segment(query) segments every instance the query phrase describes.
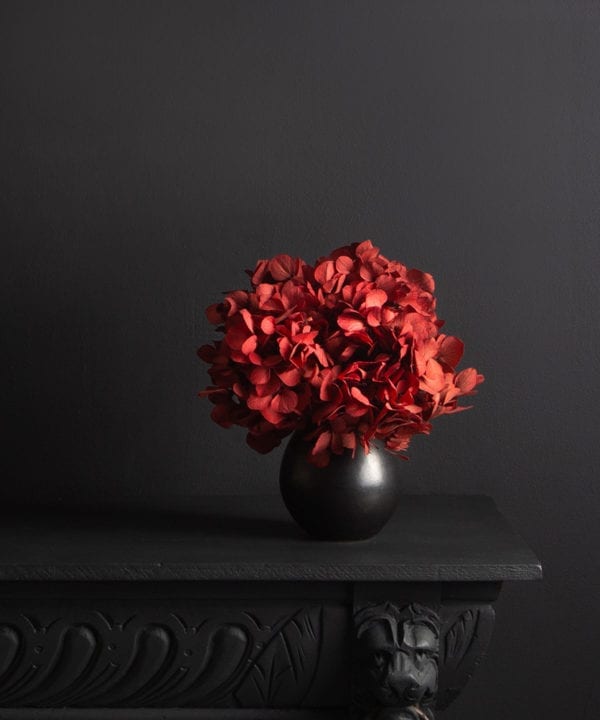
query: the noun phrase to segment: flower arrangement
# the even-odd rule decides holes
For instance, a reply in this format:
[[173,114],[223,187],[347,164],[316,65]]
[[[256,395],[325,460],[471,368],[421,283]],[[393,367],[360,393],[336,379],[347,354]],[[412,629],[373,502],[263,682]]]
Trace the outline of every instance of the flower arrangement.
[[197,350],[200,358],[210,364],[209,373],[213,384],[199,393],[215,403],[210,417],[222,427],[241,426],[247,429],[247,442],[253,449],[266,454],[293,431],[302,430],[309,444],[309,459],[315,466],[327,466],[332,455],[361,448],[367,453],[373,440],[380,440],[388,451],[404,456],[413,434],[429,433],[434,417],[469,409],[456,403],[460,396],[471,395],[484,378],[473,368],[455,371],[464,351],[461,339],[438,332],[444,322],[437,318],[432,275],[385,258],[369,240],[338,248],[312,265],[286,254],[260,260],[250,274],[252,289],[227,292],[224,301],[207,307],[207,318],[224,337]]

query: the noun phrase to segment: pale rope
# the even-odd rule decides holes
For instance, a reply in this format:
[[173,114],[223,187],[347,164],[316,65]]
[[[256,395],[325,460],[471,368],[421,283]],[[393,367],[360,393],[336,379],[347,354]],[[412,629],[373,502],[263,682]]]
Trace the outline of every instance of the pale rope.
[[408,709],[414,712],[417,716],[423,720],[429,720],[429,717],[419,708],[415,706],[412,706]]

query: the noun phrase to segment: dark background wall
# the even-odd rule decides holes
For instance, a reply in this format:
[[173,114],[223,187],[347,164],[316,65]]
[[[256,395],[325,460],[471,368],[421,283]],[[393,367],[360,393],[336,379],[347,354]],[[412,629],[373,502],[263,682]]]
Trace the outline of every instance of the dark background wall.
[[436,275],[440,315],[467,343],[466,361],[487,375],[471,412],[440,420],[431,437],[414,440],[411,462],[401,467],[407,491],[489,493],[545,562],[545,582],[505,587],[489,659],[447,718],[486,719],[599,718],[600,578],[598,382],[600,191],[600,4],[583,2],[165,2],[3,2],[0,6],[0,194],[4,403],[7,425],[1,501],[107,504],[121,498],[159,500],[191,492],[275,492],[280,452],[258,457],[244,445],[242,431],[224,431],[209,422],[209,406],[194,396],[208,379],[194,349],[213,337],[202,310],[225,290],[245,284],[243,269],[279,251],[311,260],[339,245],[370,237],[390,256]]

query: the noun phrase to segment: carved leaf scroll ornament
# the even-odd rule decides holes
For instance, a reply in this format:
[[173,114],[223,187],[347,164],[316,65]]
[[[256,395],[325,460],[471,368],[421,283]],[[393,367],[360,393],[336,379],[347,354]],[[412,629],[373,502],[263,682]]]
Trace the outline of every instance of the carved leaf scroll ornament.
[[484,657],[491,638],[496,613],[491,605],[483,604],[475,606],[458,608],[445,608],[441,649],[440,687],[436,704],[438,708],[445,709],[460,693]]
[[168,613],[160,617],[132,616],[119,620],[99,611],[86,612],[75,618],[56,618],[44,623],[30,615],[15,613],[8,618],[0,617],[0,707],[281,707],[300,706],[314,680],[320,656],[322,633],[322,607],[308,607],[295,610],[278,610],[275,618],[262,619],[241,610],[215,612],[192,624],[178,614]]

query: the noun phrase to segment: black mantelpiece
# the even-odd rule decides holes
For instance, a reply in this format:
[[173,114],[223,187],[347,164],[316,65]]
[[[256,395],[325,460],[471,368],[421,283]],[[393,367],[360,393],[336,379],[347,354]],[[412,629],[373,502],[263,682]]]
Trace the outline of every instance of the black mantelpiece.
[[443,709],[460,691],[484,655],[495,618],[492,606],[503,581],[541,578],[540,563],[486,497],[406,496],[388,526],[374,539],[353,543],[324,543],[310,540],[291,522],[279,497],[189,497],[183,509],[94,515],[52,511],[5,514],[0,531],[0,718],[119,718],[154,718],[211,717],[265,717],[345,716],[418,720],[433,718],[435,708]]

